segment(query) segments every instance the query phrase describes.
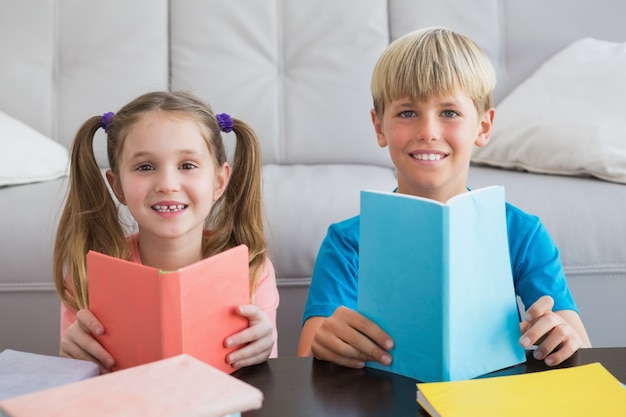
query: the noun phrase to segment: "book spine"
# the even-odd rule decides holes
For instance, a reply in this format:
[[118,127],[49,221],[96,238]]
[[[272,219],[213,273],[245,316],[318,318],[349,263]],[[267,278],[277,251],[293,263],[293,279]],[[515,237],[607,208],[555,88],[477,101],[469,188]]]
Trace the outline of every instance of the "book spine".
[[159,274],[160,286],[160,302],[161,344],[162,358],[168,358],[183,353],[183,322],[182,311],[181,288],[181,276],[180,272],[171,272]]
[[[442,348],[441,355],[441,380],[445,381],[450,379],[451,373],[450,330],[451,332],[450,316],[451,301],[450,284],[451,273],[450,264],[452,262],[451,255],[451,239],[442,239],[441,274],[441,321],[442,325],[441,334],[441,344]],[[444,206],[442,210],[442,236],[451,236],[450,223],[450,206]]]

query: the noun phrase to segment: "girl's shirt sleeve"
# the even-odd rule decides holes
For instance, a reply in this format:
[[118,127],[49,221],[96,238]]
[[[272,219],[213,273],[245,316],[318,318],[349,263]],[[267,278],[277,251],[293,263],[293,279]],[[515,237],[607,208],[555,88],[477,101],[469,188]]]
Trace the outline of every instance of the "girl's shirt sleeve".
[[71,309],[62,302],[61,301],[60,312],[60,336],[63,337],[66,332],[68,327],[76,320],[76,314],[77,312]]
[[[60,336],[63,337],[67,330],[70,325],[75,321],[76,321],[76,317],[77,311],[73,310],[67,306],[64,302],[60,302]],[[69,289],[68,283],[70,280],[69,274],[65,279],[65,284],[67,291],[71,293],[73,298],[73,293]]]
[[266,314],[273,328],[274,344],[269,358],[276,358],[278,354],[278,334],[276,321],[277,309],[279,305],[279,293],[277,287],[275,271],[272,263],[267,257],[266,259],[261,277],[258,283],[254,295],[254,304],[262,311]]

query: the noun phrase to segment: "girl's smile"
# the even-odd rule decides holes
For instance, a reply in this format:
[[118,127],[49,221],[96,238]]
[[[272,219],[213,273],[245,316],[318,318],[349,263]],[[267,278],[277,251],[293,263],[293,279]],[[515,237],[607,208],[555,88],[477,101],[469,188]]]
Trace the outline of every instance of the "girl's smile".
[[138,224],[143,246],[152,236],[160,238],[177,239],[187,236],[195,240],[201,239],[205,224],[214,202],[221,194],[227,183],[227,173],[223,167],[217,167],[206,141],[198,124],[194,121],[176,114],[155,111],[144,114],[133,126],[126,137],[120,159],[118,178],[111,175],[111,184],[119,199],[128,206],[129,211]]

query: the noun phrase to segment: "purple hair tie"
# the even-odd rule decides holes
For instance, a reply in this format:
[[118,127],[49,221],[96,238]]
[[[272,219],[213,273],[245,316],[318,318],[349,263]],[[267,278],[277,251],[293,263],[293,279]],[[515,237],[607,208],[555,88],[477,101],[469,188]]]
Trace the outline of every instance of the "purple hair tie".
[[104,129],[105,133],[108,133],[108,128],[113,118],[114,114],[113,112],[107,112],[102,115],[101,120],[101,127]]
[[216,118],[221,131],[228,133],[232,131],[233,129],[233,123],[232,119],[230,115],[225,113],[220,113],[222,114],[216,114],[215,116]]

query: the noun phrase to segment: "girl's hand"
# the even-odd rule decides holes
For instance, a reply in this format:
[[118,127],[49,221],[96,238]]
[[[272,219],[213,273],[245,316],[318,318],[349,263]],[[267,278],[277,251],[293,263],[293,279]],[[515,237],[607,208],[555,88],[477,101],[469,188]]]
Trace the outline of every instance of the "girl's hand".
[[573,310],[567,310],[552,312],[554,302],[551,296],[542,296],[526,311],[526,319],[520,324],[522,332],[520,343],[525,349],[533,345],[538,345],[532,355],[539,360],[543,360],[549,366],[555,366],[572,356],[579,348],[591,346],[585,330],[579,317]]
[[273,334],[273,329],[271,324],[264,312],[260,310],[257,306],[251,304],[238,306],[238,313],[242,316],[247,318],[249,322],[248,327],[240,332],[227,338],[224,343],[225,347],[230,348],[236,346],[242,346],[229,354],[225,360],[235,368],[239,368],[264,362],[270,355],[275,342]]
[[329,361],[341,365],[356,368],[361,368],[365,366],[365,361],[376,361],[387,366],[391,364],[392,358],[388,352],[394,345],[393,340],[379,326],[356,311],[340,305],[332,315],[326,318],[314,317],[306,321],[317,318],[320,322],[313,336],[311,344],[311,352],[316,358]]
[[78,359],[87,360],[94,362],[99,366],[101,374],[108,373],[112,371],[114,364],[114,359],[98,342],[93,335],[100,335],[104,333],[104,327],[89,310],[79,310],[76,315],[76,321],[70,325],[61,339],[60,346],[60,356]]

